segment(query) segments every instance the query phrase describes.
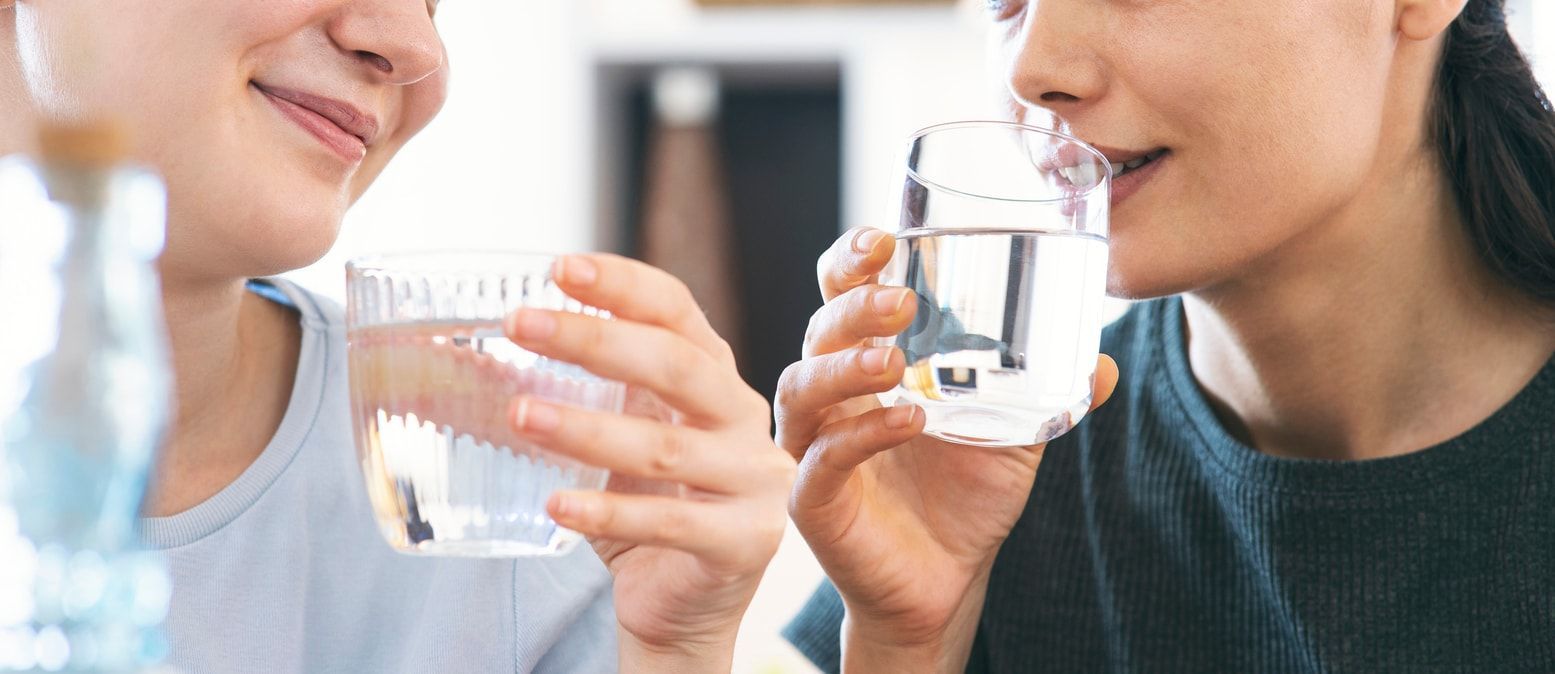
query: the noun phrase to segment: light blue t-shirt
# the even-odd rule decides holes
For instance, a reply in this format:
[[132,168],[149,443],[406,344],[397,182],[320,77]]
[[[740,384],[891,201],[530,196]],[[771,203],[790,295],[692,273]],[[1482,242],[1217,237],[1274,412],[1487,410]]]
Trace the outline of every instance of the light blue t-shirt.
[[349,413],[344,320],[340,308],[289,283],[275,280],[272,288],[299,311],[303,338],[295,385],[283,421],[261,456],[235,481],[201,505],[171,517],[142,519],[144,542],[165,551],[175,586],[166,628],[171,644],[170,664],[191,674],[234,672],[381,673],[410,672],[613,672],[618,668],[610,576],[587,545],[563,557],[498,560],[417,557],[394,552],[378,533],[356,460]]

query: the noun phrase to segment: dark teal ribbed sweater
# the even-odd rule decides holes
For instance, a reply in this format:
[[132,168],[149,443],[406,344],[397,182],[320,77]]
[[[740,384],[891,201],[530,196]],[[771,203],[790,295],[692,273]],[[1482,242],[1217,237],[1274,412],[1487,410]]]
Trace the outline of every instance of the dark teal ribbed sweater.
[[[1519,395],[1485,422],[1447,443],[1402,457],[1362,462],[1331,462],[1275,458],[1240,444],[1220,424],[1192,377],[1185,355],[1181,302],[1174,298],[1139,304],[1104,333],[1104,350],[1119,360],[1123,378],[1113,400],[1048,449],[1026,511],[997,558],[970,671],[983,672],[1555,672],[1555,359]],[[825,670],[836,671],[841,604],[832,588],[824,585],[784,634]]]

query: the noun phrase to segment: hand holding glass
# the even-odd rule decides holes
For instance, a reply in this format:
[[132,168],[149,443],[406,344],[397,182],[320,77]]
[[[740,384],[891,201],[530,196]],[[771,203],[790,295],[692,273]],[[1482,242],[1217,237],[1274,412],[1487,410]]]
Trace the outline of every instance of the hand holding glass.
[[887,406],[905,400],[925,409],[927,434],[954,443],[985,446],[1016,446],[1043,443],[1067,432],[1088,411],[1099,344],[1108,257],[1107,236],[1111,165],[1101,153],[1075,138],[1056,132],[1008,122],[959,122],[927,128],[910,138],[895,255],[880,277],[881,284],[906,286],[918,294],[915,322],[900,335],[879,342],[903,350],[908,365],[900,386],[880,396]]

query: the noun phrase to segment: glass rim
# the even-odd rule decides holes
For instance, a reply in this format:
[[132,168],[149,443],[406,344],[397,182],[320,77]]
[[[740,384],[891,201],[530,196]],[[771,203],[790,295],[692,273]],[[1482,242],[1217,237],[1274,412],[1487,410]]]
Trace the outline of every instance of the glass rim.
[[[564,254],[512,250],[444,249],[412,250],[364,255],[349,259],[345,264],[346,270],[351,273],[386,272],[425,273],[466,273],[474,271],[518,272],[533,271],[536,267],[548,273],[551,265]],[[444,259],[458,261],[483,261],[488,264],[475,268],[468,266],[440,268],[430,262]]]
[[925,177],[909,164],[905,167],[908,177],[917,182],[938,191],[971,198],[1010,203],[1040,204],[1069,202],[1084,198],[1103,185],[1109,185],[1114,178],[1111,162],[1098,150],[1088,143],[1072,135],[1056,130],[1043,128],[1019,122],[989,119],[985,120],[965,120],[941,123],[922,128],[911,134],[907,140],[909,147],[925,137],[938,132],[969,128],[982,128],[1001,127],[1026,132],[1033,132],[1065,141],[1078,147],[1099,161],[1105,170],[1104,179],[1087,188],[1062,197],[1036,199],[1001,197],[979,194],[951,187]]

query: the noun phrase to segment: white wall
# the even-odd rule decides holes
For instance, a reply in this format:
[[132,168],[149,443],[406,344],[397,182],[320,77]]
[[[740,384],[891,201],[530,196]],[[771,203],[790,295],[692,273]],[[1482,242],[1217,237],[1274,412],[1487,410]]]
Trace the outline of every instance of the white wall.
[[444,2],[437,18],[451,57],[450,97],[442,114],[407,146],[347,217],[341,239],[333,251],[316,265],[290,275],[311,288],[343,297],[343,262],[353,256],[372,253],[416,249],[483,248],[565,252],[592,249],[594,242],[586,155],[591,129],[586,105],[588,83],[576,2],[515,2]]
[[1518,42],[1533,63],[1535,71],[1548,91],[1555,91],[1555,0],[1507,0],[1508,21]]

